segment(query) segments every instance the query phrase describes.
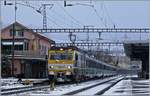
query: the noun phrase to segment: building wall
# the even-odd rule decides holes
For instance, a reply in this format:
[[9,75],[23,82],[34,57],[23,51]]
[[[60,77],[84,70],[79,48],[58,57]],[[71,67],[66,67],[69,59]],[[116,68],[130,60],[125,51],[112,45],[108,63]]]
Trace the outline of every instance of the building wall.
[[[15,39],[20,38],[24,38],[29,40],[29,45],[28,49],[31,50],[36,51],[40,50],[38,51],[46,51],[47,53],[47,50],[44,50],[44,47],[46,47],[46,49],[49,49],[51,45],[49,41],[47,40],[49,39],[46,39],[43,37],[37,34],[30,31],[24,30],[24,36],[22,37],[15,37]],[[12,36],[10,36],[10,29],[12,29],[12,27],[10,27],[4,30],[2,30],[1,37],[1,39],[12,39]],[[16,29],[21,29],[21,27],[17,26]],[[41,49],[40,47],[41,45]]]
[[[46,56],[48,53],[48,49],[50,49],[51,45],[51,44],[48,38],[41,36],[40,34],[34,33],[28,30],[24,30],[24,36],[20,37],[16,37],[15,35],[15,39],[19,39],[18,40],[21,38],[28,41],[25,42],[28,42],[28,50],[25,51],[30,51],[34,53],[34,52],[37,53],[37,52],[41,53],[41,54]],[[32,66],[33,63],[31,57],[30,60],[24,59],[25,62],[24,63],[22,67],[21,64],[21,59],[16,59],[15,57],[14,66],[14,70],[15,68],[14,73],[17,74],[21,74],[21,70],[23,72],[25,72],[25,73],[22,74],[25,74],[26,72],[27,71],[26,69],[30,69],[25,67],[28,66],[26,67],[31,66]],[[8,39],[12,40],[12,36],[10,36],[10,29],[14,28],[11,26],[7,27],[2,30],[1,36],[1,39],[4,40]],[[42,63],[40,64],[46,64],[46,62],[42,60],[37,59],[34,58],[36,57],[33,57],[35,61],[36,60],[38,62],[41,62],[37,64],[33,65],[37,67],[37,68],[35,69],[40,68],[41,65],[39,64]],[[21,26],[17,24],[16,29],[22,29],[22,26]],[[33,69],[34,68],[29,68],[32,70],[30,71],[35,71],[31,69]],[[32,73],[36,73],[37,72],[32,72]],[[31,73],[28,73],[26,74],[29,74]],[[43,58],[45,58],[44,56]]]
[[[21,69],[20,60],[16,60],[18,59],[14,60],[14,73],[16,74],[20,74],[21,73]],[[11,64],[11,68],[12,70],[12,66]]]
[[[40,36],[39,34],[31,32],[32,31],[24,30],[24,36],[22,37],[16,37],[15,35],[15,39],[17,39],[24,38],[29,40],[28,50],[37,51],[41,52],[42,53],[46,53],[47,55],[48,50],[48,48],[49,50],[51,45],[48,39],[43,37],[44,36]],[[3,30],[2,29],[1,39],[12,39],[12,36],[10,36],[10,29],[14,28],[11,26],[7,28]],[[16,26],[16,29],[21,29],[21,27],[20,26]]]

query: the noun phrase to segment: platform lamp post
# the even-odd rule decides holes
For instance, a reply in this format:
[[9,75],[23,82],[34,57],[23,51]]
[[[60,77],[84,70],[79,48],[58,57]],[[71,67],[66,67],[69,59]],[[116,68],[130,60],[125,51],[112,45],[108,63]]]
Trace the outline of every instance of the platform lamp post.
[[[14,74],[14,55],[15,43],[14,45],[15,41],[15,35],[16,31],[15,26],[16,20],[16,10],[17,12],[16,0],[15,1],[15,8],[14,6],[15,13],[15,17],[14,15],[15,19],[15,21],[14,19],[15,23],[13,24],[12,35],[12,40],[13,38],[12,43],[12,52],[11,50],[12,56],[12,67],[11,65],[12,69],[11,67],[11,74],[13,78]],[[5,7],[7,5],[13,5],[13,3],[7,3],[6,0],[4,2]]]

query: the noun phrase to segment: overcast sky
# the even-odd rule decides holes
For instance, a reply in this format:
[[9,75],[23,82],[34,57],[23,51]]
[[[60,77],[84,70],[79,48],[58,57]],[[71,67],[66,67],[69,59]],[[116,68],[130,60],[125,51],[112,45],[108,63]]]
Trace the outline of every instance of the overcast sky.
[[[41,28],[43,27],[42,22],[43,19],[41,14],[38,13],[34,10],[40,8],[41,4],[45,3],[50,4],[54,4],[54,5],[50,10],[50,7],[47,7],[47,22],[48,28],[74,28],[72,27],[79,28],[83,28],[83,26],[88,26],[88,25],[100,28],[113,28],[114,24],[117,28],[146,28],[150,27],[150,22],[149,24],[150,18],[150,2],[148,1],[121,1],[117,0],[119,1],[105,1],[93,2],[95,1],[89,2],[91,1],[69,2],[68,0],[67,4],[72,4],[75,6],[70,6],[64,7],[64,2],[57,1],[55,2],[36,2],[34,1],[27,3],[19,1],[17,3],[25,4],[26,5],[30,4],[30,5],[36,9],[18,4],[17,5],[17,21],[21,23],[26,26],[34,28]],[[2,18],[3,26],[5,26],[13,22],[14,22],[14,6],[4,6],[2,1]],[[57,34],[53,35],[54,34],[50,34],[46,36],[48,36],[53,39],[57,41],[59,41],[68,40],[68,36],[65,34],[61,35],[61,36]],[[115,40],[117,36],[118,39],[122,38],[126,35],[124,34],[120,35],[114,34],[110,36],[110,35],[106,34],[102,34],[103,38],[108,39]],[[87,39],[85,34],[79,35],[81,36],[77,35],[77,39],[79,40],[83,40]],[[91,34],[89,38],[93,40],[96,38],[98,38],[98,34]],[[128,34],[127,38],[133,39],[133,35],[132,36]],[[135,38],[137,37],[138,39],[139,35],[136,36],[134,36]],[[146,36],[144,33],[143,38],[144,36]],[[7,1],[10,2],[12,1]]]

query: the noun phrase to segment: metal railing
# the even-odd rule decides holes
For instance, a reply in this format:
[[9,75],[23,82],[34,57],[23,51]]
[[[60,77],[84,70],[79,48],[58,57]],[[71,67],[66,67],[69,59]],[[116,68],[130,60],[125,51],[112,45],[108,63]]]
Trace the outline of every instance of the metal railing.
[[[20,50],[22,51],[18,50],[15,50],[14,53],[15,57],[22,57],[27,58],[25,57],[30,58],[36,58],[34,59],[38,58],[45,59],[46,57],[46,52],[40,51],[26,50]],[[12,55],[12,51],[10,50],[6,50],[8,51],[2,51],[2,54],[5,55],[6,55],[11,57]]]

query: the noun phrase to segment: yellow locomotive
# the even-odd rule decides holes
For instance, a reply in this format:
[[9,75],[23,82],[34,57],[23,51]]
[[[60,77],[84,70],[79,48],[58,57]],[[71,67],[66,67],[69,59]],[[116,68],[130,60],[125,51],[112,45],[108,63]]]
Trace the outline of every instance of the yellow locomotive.
[[52,47],[50,51],[49,49],[48,64],[48,69],[49,77],[55,76],[57,79],[57,81],[69,81],[70,78],[73,78],[71,77],[73,73],[73,66],[75,63],[75,48],[73,47]]

